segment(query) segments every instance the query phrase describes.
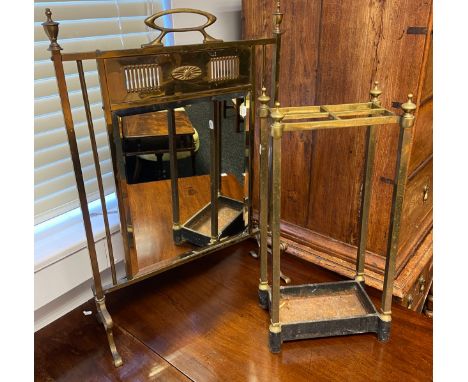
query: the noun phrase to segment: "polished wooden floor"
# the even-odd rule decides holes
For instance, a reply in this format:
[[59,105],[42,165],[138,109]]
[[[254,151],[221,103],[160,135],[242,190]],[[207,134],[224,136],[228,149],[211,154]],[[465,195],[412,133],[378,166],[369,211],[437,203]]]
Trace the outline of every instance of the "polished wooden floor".
[[[112,294],[107,297],[108,307],[115,321],[115,340],[124,361],[123,367],[114,368],[104,331],[93,315],[84,316],[82,310],[95,310],[92,303],[85,304],[35,334],[35,375],[37,381],[146,381],[150,380],[173,381],[423,381],[432,380],[432,320],[395,305],[391,340],[387,343],[379,343],[375,335],[369,334],[289,342],[284,343],[280,355],[274,355],[269,352],[267,344],[268,313],[257,305],[258,261],[247,254],[255,245],[244,243]],[[296,283],[331,281],[341,278],[334,274],[286,255],[283,259],[283,270]],[[378,292],[370,291],[371,295],[378,297]]]

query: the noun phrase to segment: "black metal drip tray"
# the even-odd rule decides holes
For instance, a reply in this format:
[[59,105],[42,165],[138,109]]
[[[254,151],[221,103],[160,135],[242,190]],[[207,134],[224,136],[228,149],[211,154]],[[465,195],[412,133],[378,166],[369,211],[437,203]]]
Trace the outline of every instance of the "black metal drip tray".
[[[244,204],[240,201],[223,196],[218,196],[218,239],[228,236],[234,235],[239,233],[245,229],[245,225],[243,216]],[[184,223],[181,228],[182,234],[182,238],[187,241],[198,246],[205,246],[209,244],[211,239],[211,203],[209,203]]]
[[336,282],[281,287],[279,310],[282,340],[289,340],[305,338],[311,338],[351,334],[378,331],[379,315],[361,284],[353,280]]

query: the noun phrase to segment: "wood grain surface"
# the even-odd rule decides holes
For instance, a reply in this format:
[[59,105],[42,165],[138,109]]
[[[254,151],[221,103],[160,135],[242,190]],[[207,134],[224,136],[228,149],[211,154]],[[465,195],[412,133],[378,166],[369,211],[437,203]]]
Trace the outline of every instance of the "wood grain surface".
[[[117,346],[123,355],[124,366],[114,369],[103,328],[92,316],[82,316],[82,309],[94,310],[93,305],[89,303],[53,323],[35,334],[35,358],[36,380],[91,381],[121,380],[126,381],[169,380],[218,381],[426,381],[432,380],[432,320],[397,306],[393,307],[393,322],[391,338],[388,343],[379,343],[375,335],[369,334],[296,341],[283,343],[281,354],[275,355],[268,351],[268,313],[259,307],[257,297],[259,263],[247,253],[256,245],[245,242],[107,296],[107,305],[114,319]],[[338,275],[287,255],[283,257],[282,268],[295,284],[332,281],[342,278]],[[370,289],[371,298],[377,302],[381,294]]]
[[[123,133],[125,138],[157,137],[164,136],[168,136],[167,111],[158,111],[160,112],[155,112],[140,114],[129,116],[123,118]],[[174,113],[175,115],[176,135],[182,135],[193,134],[195,131],[185,110],[177,110]]]

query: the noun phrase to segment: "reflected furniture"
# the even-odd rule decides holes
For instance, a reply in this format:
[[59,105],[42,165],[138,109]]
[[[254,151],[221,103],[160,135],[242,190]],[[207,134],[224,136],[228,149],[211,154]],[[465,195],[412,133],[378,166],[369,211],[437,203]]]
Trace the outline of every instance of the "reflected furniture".
[[[123,118],[123,124],[122,129],[123,137],[122,142],[124,147],[123,151],[125,156],[134,156],[136,160],[133,177],[134,181],[138,179],[141,165],[140,156],[147,158],[154,156],[158,166],[159,178],[162,177],[164,153],[167,157],[169,153],[169,131],[167,123],[167,111],[160,111],[133,115]],[[192,163],[192,174],[195,174],[195,156],[197,149],[197,139],[198,135],[195,130],[185,110],[175,110],[175,122],[177,126],[176,137],[176,150],[178,159],[182,158],[180,154],[189,153]]]

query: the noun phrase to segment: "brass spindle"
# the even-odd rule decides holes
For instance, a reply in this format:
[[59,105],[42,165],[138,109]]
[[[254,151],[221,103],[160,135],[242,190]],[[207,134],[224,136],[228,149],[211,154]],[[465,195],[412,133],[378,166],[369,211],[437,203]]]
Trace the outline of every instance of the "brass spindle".
[[269,183],[268,158],[268,148],[269,136],[268,132],[269,128],[268,123],[269,109],[268,104],[271,98],[266,95],[266,88],[263,86],[261,96],[257,99],[260,103],[259,113],[260,121],[260,145],[259,149],[260,161],[260,196],[259,200],[260,208],[260,215],[259,219],[260,229],[260,273],[259,294],[261,306],[267,309],[268,288],[268,239],[268,187]]
[[181,240],[180,234],[181,230],[180,222],[179,201],[178,178],[177,152],[176,141],[176,136],[175,113],[173,108],[170,108],[167,112],[167,117],[169,137],[170,170],[171,182],[172,201],[173,219],[173,233],[175,242],[179,243]]
[[103,184],[98,151],[97,148],[91,111],[90,108],[86,82],[83,69],[83,65],[81,60],[77,60],[77,66],[85,110],[89,135],[90,138],[95,168],[100,199],[103,215],[107,245],[109,254],[110,266],[113,284],[115,285],[117,281],[114,256],[113,252],[112,239],[109,226],[108,215]]
[[277,332],[281,330],[279,318],[280,286],[280,223],[281,201],[281,141],[283,128],[281,122],[284,116],[279,109],[280,104],[276,101],[275,106],[271,113],[271,117],[274,121],[271,129],[271,133],[273,140],[273,179],[271,199],[272,199],[272,220],[271,224],[272,240],[272,290],[271,313],[271,319],[270,332]]
[[[356,267],[356,274],[355,279],[358,281],[364,281],[365,261],[365,256],[367,244],[369,214],[372,188],[372,179],[375,154],[376,130],[375,126],[368,126],[366,130],[366,148],[365,169],[363,189],[362,194],[361,205],[358,252]],[[378,87],[378,83],[376,80],[375,86],[370,92],[371,100],[376,106],[380,106],[380,101],[378,97],[380,96],[382,92]]]
[[414,124],[414,113],[416,106],[413,102],[413,95],[409,93],[408,100],[401,107],[405,113],[403,115],[400,120],[400,131],[398,149],[398,154],[396,168],[396,180],[394,184],[391,217],[389,231],[389,240],[388,240],[382,302],[382,320],[391,321],[391,308],[395,273],[396,259],[398,248],[398,238],[399,234],[405,185],[406,178],[410,153],[410,146],[412,134],[412,128]]

